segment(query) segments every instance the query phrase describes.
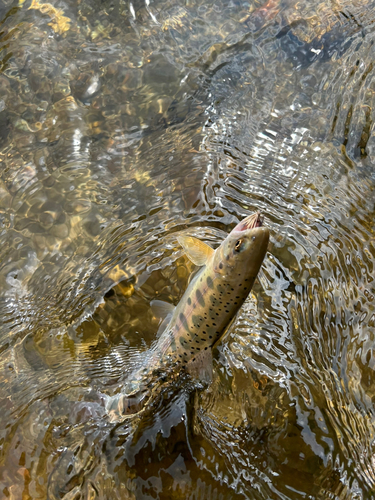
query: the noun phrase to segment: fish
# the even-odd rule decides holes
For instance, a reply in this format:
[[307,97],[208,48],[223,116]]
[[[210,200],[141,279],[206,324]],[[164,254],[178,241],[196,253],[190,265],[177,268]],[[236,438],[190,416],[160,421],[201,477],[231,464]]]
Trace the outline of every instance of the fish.
[[269,229],[263,225],[263,218],[259,211],[238,223],[216,250],[206,243],[194,237],[186,235],[180,235],[176,238],[193,264],[202,267],[190,283],[177,306],[157,300],[150,302],[154,312],[164,318],[160,328],[161,334],[152,347],[145,353],[144,360],[139,367],[130,374],[120,393],[107,399],[106,408],[110,421],[118,421],[140,414],[149,404],[164,384],[174,379],[183,372],[187,372],[194,378],[204,378],[212,362],[212,350],[224,336],[250,292],[266,255],[269,239]]

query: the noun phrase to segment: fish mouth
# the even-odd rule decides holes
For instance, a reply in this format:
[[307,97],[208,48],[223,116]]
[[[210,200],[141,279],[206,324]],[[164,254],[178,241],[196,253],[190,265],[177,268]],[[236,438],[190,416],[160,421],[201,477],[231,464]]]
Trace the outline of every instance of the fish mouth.
[[256,213],[252,214],[244,219],[235,227],[233,231],[243,231],[255,228],[262,227],[264,218],[259,210]]

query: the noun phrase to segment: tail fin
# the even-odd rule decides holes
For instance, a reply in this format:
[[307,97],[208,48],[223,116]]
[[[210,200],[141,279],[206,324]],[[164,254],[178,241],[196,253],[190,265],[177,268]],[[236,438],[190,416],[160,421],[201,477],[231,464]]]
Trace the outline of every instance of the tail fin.
[[111,422],[118,422],[128,418],[130,418],[140,413],[145,407],[147,402],[150,398],[148,391],[140,391],[136,393],[131,395],[123,394],[119,394],[108,398],[105,405],[107,413]]

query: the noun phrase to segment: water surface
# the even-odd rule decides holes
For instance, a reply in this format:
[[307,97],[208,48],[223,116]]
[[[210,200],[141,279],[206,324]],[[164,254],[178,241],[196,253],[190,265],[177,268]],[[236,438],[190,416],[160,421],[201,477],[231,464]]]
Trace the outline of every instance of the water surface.
[[[375,4],[367,0],[331,2],[259,1],[80,1],[1,0],[0,8],[0,446],[0,489],[2,498],[21,499],[300,499],[375,499],[374,208],[375,197],[374,74]],[[195,268],[182,253],[175,237],[184,230],[214,245],[242,218],[259,208],[272,232],[268,255],[256,285],[224,341],[215,349],[213,383],[194,385],[182,377],[166,387],[142,417],[118,425],[107,422],[103,397],[120,392],[127,374],[155,339],[158,326],[149,304],[156,297],[177,304]]]

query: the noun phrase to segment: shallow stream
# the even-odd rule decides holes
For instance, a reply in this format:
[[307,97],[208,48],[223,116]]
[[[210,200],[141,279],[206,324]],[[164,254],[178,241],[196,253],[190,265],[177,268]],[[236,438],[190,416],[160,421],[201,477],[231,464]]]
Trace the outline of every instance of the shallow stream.
[[[363,0],[297,1],[109,0],[0,0],[0,497],[6,499],[196,499],[302,499],[367,500],[375,497],[375,242],[374,238],[375,136],[375,3]],[[192,387],[189,381],[168,384],[143,417],[119,424],[107,423],[102,396],[119,392],[131,367],[153,342],[159,325],[149,305],[156,297],[177,304],[196,268],[184,256],[175,237],[183,230],[216,246],[243,216],[260,209],[271,232],[269,251],[251,295],[214,355],[213,383]]]

